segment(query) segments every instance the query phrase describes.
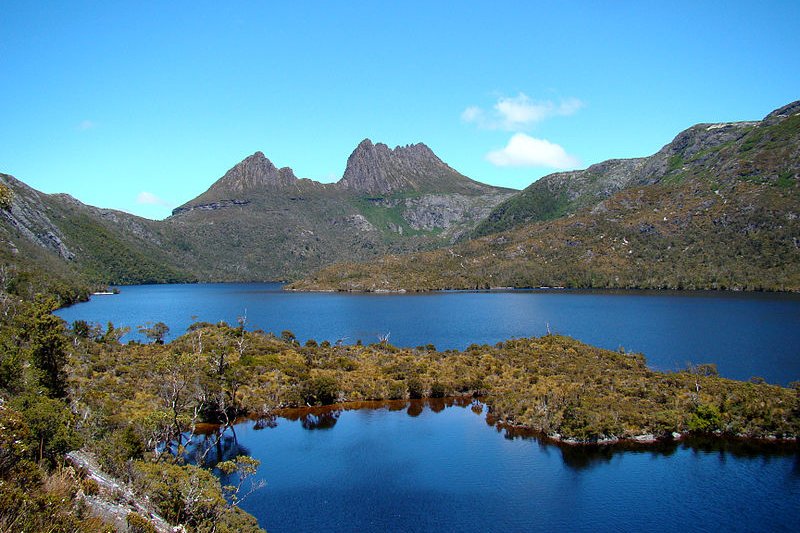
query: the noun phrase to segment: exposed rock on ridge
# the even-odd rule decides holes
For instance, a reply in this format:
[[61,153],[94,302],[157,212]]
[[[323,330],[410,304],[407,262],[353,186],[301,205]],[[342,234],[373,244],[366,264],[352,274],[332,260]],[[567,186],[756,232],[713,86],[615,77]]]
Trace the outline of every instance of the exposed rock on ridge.
[[370,139],[365,139],[356,148],[349,157],[343,177],[337,184],[339,188],[370,194],[387,194],[404,190],[439,192],[471,191],[475,192],[488,189],[486,185],[473,181],[457,172],[436,156],[430,148],[421,143],[397,147],[393,149],[382,143],[373,144]]
[[248,190],[264,188],[271,189],[282,188],[294,185],[298,179],[291,168],[285,167],[278,169],[260,150],[232,167],[214,186],[233,192],[240,192]]

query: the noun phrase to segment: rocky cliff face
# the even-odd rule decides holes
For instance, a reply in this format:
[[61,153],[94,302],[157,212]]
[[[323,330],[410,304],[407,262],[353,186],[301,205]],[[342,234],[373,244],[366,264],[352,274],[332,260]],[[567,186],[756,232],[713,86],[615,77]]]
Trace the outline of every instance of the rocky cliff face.
[[287,167],[279,169],[260,151],[258,151],[233,167],[219,180],[215,183],[214,187],[230,192],[239,193],[250,190],[269,189],[278,189],[288,187],[294,184],[298,180],[291,168]]
[[13,195],[11,209],[0,211],[0,256],[28,255],[32,257],[19,258],[19,263],[42,262],[43,254],[50,255],[45,268],[56,275],[83,273],[91,280],[105,283],[185,281],[194,279],[179,266],[184,260],[182,253],[173,248],[173,237],[162,224],[118,211],[87,206],[68,194],[43,194],[9,175],[0,174],[0,182],[11,190]]
[[[24,238],[40,247],[55,253],[63,259],[70,260],[75,259],[75,254],[64,242],[64,236],[60,229],[46,214],[47,210],[43,201],[47,197],[11,176],[0,174],[0,183],[12,189],[13,195],[11,210],[5,211],[0,211],[0,215],[10,227],[19,232]],[[16,244],[9,239],[8,243],[13,251],[17,249]]]
[[473,181],[457,172],[436,156],[430,148],[421,143],[397,147],[393,149],[382,143],[373,144],[371,140],[365,138],[349,156],[343,178],[336,184],[340,188],[354,192],[376,195],[386,195],[401,191],[446,192],[477,192],[491,190],[489,186]]

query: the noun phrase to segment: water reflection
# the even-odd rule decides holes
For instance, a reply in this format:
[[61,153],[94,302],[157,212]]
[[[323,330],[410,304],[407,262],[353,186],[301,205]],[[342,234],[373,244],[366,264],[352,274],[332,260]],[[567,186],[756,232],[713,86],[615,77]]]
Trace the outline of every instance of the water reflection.
[[325,430],[333,428],[338,420],[341,411],[332,411],[327,413],[323,413],[318,415],[308,414],[300,418],[302,427],[307,430],[315,430],[320,429]]
[[434,398],[403,400],[386,400],[362,401],[322,406],[295,408],[287,408],[275,410],[268,416],[261,416],[255,419],[254,429],[262,429],[276,426],[279,418],[291,421],[300,421],[302,427],[309,430],[324,429],[330,429],[334,427],[342,411],[367,410],[384,410],[392,412],[405,410],[408,416],[417,417],[427,409],[434,413],[439,413],[450,407],[456,406],[463,407],[472,406],[473,412],[480,415],[483,411],[483,404],[470,397],[452,397],[448,398]]
[[197,427],[195,433],[185,451],[185,457],[188,462],[213,468],[221,462],[231,460],[242,455],[251,455],[250,450],[239,442],[236,432],[235,426],[204,424]]
[[[255,430],[277,427],[281,420],[299,422],[303,430],[333,430],[344,411],[364,410],[396,412],[405,410],[407,416],[415,418],[427,411],[437,414],[451,407],[467,408],[477,416],[483,417],[486,424],[509,440],[523,439],[537,442],[541,452],[558,451],[564,465],[573,471],[583,471],[607,464],[621,454],[645,454],[654,457],[671,457],[679,450],[689,450],[695,454],[717,454],[719,461],[724,464],[729,457],[749,459],[761,458],[768,463],[772,457],[795,457],[793,475],[800,478],[800,454],[796,443],[760,441],[709,436],[692,436],[679,441],[667,440],[654,443],[623,442],[604,444],[580,445],[560,443],[531,430],[503,425],[496,420],[483,403],[471,397],[433,398],[413,400],[366,401],[314,407],[280,409],[250,420]],[[250,455],[249,450],[238,442],[234,427],[228,427],[207,425],[200,428],[188,450],[188,455],[192,462],[213,467],[219,462],[232,459],[239,455]]]

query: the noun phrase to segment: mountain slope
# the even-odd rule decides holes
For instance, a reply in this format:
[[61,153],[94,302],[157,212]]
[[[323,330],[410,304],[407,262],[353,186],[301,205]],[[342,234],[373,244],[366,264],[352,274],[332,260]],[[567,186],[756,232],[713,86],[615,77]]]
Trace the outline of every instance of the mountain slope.
[[108,284],[189,281],[195,278],[179,266],[182,254],[174,252],[173,238],[162,224],[125,213],[88,206],[65,194],[48,195],[35,190],[9,175],[0,174],[0,183],[12,192],[11,209],[0,212],[0,239],[7,264],[20,264],[29,270],[37,265],[51,276],[58,276],[68,279],[78,277],[88,282]]
[[[752,139],[781,114],[791,113],[797,106],[796,102],[775,111],[765,118],[764,123],[754,122],[699,124],[684,131],[657,153],[650,157],[607,161],[594,165],[584,170],[551,174],[533,183],[519,194],[498,205],[493,211],[469,236],[475,237],[507,230],[532,221],[549,220],[575,212],[582,208],[593,205],[626,188],[652,184],[671,177],[683,176],[688,168],[695,172],[701,167],[723,175],[737,171],[728,153],[720,150],[729,145],[745,143],[745,138]],[[729,158],[723,162],[720,157]]]
[[347,259],[367,260],[388,253],[403,253],[436,248],[450,243],[474,227],[498,203],[511,195],[512,191],[478,183],[458,173],[440,160],[427,146],[420,144],[392,149],[366,139],[351,154],[343,177],[338,183],[326,184],[296,177],[290,168],[278,169],[259,151],[235,166],[204,193],[176,209],[165,224],[182,237],[190,257],[188,265],[202,280],[253,280],[298,278],[324,266]]
[[655,155],[642,159],[609,161],[580,172],[554,174],[544,178],[496,209],[491,228],[482,224],[477,233],[512,227],[504,233],[481,237],[447,249],[406,257],[391,256],[370,264],[335,265],[292,287],[298,289],[377,290],[548,286],[800,290],[800,101],[780,108],[757,123],[703,124],[687,129]]

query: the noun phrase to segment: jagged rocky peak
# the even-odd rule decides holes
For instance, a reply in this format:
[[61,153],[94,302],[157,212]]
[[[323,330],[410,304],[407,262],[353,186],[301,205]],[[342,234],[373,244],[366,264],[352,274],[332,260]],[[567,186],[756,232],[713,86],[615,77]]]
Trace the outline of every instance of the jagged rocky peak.
[[228,191],[239,192],[256,189],[271,188],[280,188],[293,185],[297,180],[291,168],[287,167],[278,169],[260,150],[243,160],[228,171],[221,179],[216,182],[212,188],[223,188]]
[[443,193],[454,186],[461,188],[474,189],[481,186],[460,174],[437,157],[431,149],[422,143],[400,146],[390,149],[386,144],[380,143],[375,144],[369,139],[364,139],[350,155],[343,177],[338,183],[338,187],[350,190],[372,194],[386,194],[403,190],[441,189]]

